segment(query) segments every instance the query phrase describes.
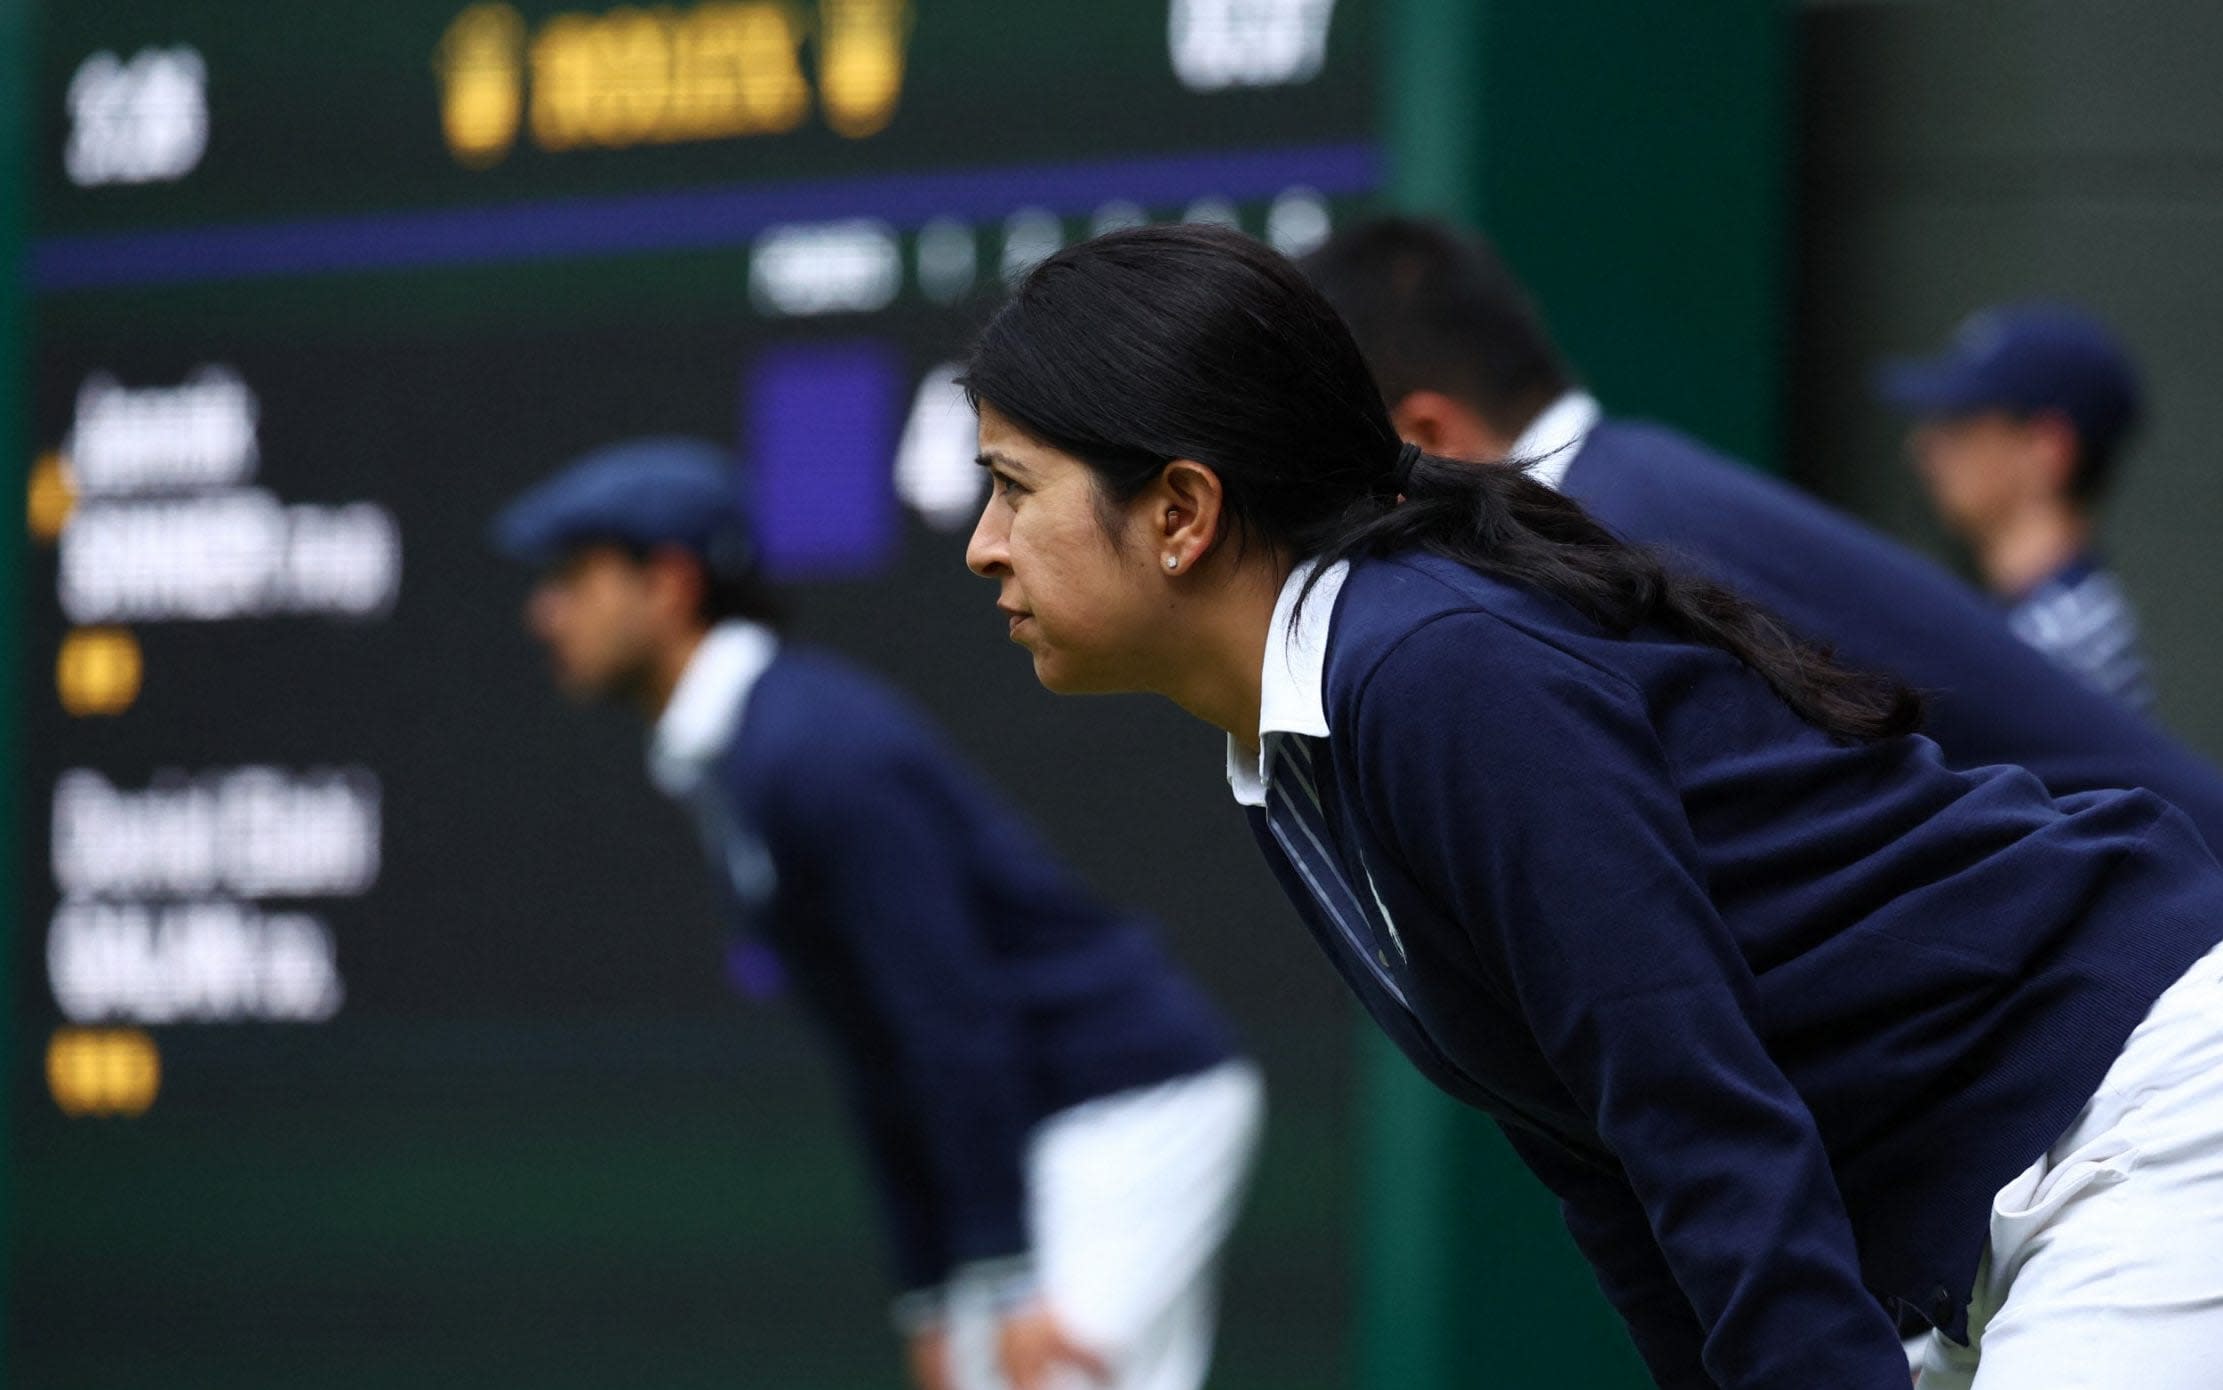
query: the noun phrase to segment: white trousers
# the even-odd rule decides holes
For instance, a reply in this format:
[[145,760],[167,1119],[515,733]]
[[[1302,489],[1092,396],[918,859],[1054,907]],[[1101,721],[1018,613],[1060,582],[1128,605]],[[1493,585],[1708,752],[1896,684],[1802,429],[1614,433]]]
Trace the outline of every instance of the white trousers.
[[[1238,1061],[1158,1085],[1093,1100],[1048,1117],[1031,1135],[1026,1163],[1030,1236],[1042,1296],[1069,1338],[1107,1360],[1115,1377],[1107,1384],[1073,1376],[1074,1390],[1200,1390],[1206,1381],[1216,1326],[1218,1254],[1240,1210],[1262,1129],[1265,1092],[1256,1066]],[[959,1390],[1005,1390],[996,1361],[997,1310],[987,1301],[956,1293],[949,1309],[951,1367]]]
[[1918,1390],[2212,1390],[2223,1385],[2223,948],[2217,948],[2161,996],[2128,1042],[2093,1098],[2054,1147],[1999,1192],[1993,1205],[1988,1251],[1978,1271],[1970,1312],[1971,1345],[1964,1348],[1932,1332],[1919,1362]]

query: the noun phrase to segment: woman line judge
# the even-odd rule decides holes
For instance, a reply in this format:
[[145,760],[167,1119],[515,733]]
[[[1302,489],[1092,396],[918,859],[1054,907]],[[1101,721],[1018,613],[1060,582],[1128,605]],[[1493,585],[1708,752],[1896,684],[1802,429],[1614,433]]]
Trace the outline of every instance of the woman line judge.
[[[1920,1374],[1931,1387],[2209,1386],[2223,1331],[2223,873],[2180,812],[2141,790],[2054,797],[2020,768],[1950,771],[1917,729],[1918,700],[1897,683],[1840,668],[1735,594],[1666,569],[1518,470],[1454,463],[1402,446],[1346,327],[1286,260],[1234,232],[1197,226],[1122,231],[1063,250],[1030,273],[982,332],[966,375],[993,488],[967,554],[1054,692],[1157,691],[1228,734],[1228,778],[1286,892],[1375,1020],[1437,1085],[1492,1115],[1547,1186],[1662,1386],[1904,1388],[1908,1373],[1893,1315],[1912,1309],[1937,1327]],[[1203,872],[1169,846],[1168,872]]]

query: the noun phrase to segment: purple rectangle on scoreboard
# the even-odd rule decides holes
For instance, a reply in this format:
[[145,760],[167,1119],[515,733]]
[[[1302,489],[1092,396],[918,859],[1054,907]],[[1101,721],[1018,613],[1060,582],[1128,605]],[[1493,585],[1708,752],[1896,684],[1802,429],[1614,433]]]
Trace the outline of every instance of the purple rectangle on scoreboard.
[[892,561],[900,536],[900,517],[893,488],[892,467],[902,388],[898,358],[877,340],[793,345],[765,352],[749,369],[744,383],[741,434],[751,477],[758,538],[768,575],[783,579],[852,576],[873,572]]

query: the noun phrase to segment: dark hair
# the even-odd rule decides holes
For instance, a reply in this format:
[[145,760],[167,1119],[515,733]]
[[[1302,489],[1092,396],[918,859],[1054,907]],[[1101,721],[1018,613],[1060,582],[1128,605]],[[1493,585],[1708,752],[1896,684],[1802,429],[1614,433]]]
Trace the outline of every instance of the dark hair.
[[646,564],[653,555],[669,552],[684,556],[695,565],[703,581],[697,617],[707,626],[731,619],[754,622],[777,631],[784,629],[788,615],[782,596],[753,565],[738,573],[723,572],[692,547],[682,544],[646,545],[630,541],[614,541],[638,563]]
[[1570,374],[1526,291],[1484,237],[1461,234],[1439,221],[1383,216],[1343,230],[1300,262],[1300,268],[1346,321],[1390,406],[1417,390],[1441,391],[1471,405],[1494,430],[1511,439],[1570,385]]
[[1671,572],[1649,553],[1620,540],[1575,504],[1512,467],[1472,465],[1424,455],[1408,461],[1358,347],[1329,304],[1286,258],[1224,227],[1189,225],[1122,230],[1061,250],[1031,272],[984,328],[961,382],[975,404],[992,406],[1021,429],[1090,466],[1100,495],[1116,504],[1132,499],[1174,459],[1194,459],[1219,475],[1236,544],[1256,537],[1294,559],[1336,560],[1417,548],[1562,599],[1611,632],[1626,634],[1645,622],[1729,652],[1761,676],[1807,721],[1839,738],[1867,739],[1909,732],[1919,723],[1919,701],[1897,681],[1850,671],[1792,636],[1760,608],[1719,586]]
[[2096,441],[2079,435],[2076,458],[2072,466],[2066,489],[2072,500],[2085,504],[2097,502],[2113,478],[2120,437],[2125,431],[2106,441]]
[[712,624],[731,619],[754,622],[777,631],[784,628],[788,617],[786,605],[779,591],[754,572],[736,576],[723,576],[705,569],[706,581],[701,610],[704,620]]

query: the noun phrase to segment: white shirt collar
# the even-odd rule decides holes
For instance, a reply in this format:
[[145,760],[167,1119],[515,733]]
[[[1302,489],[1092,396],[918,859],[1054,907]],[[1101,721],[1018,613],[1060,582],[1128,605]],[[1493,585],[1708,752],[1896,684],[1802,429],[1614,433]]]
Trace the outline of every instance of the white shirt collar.
[[1602,415],[1598,401],[1588,393],[1578,389],[1565,392],[1535,418],[1514,443],[1507,457],[1517,462],[1534,461],[1528,471],[1529,477],[1555,490],[1562,490],[1565,476],[1587,434],[1597,425]]
[[[1339,562],[1321,572],[1298,614],[1297,601],[1317,565],[1313,560],[1296,565],[1280,591],[1267,638],[1260,688],[1259,748],[1262,755],[1268,734],[1291,734],[1324,738],[1329,731],[1325,708],[1324,685],[1328,638],[1339,593],[1348,573],[1348,562]],[[1227,742],[1226,773],[1235,800],[1244,806],[1264,806],[1270,775],[1260,756],[1251,755],[1232,734]]]
[[668,796],[683,798],[699,787],[731,743],[750,694],[777,652],[777,635],[759,624],[730,619],[713,627],[699,642],[653,731],[648,754],[649,777]]
[[[1296,613],[1296,599],[1316,566],[1311,560],[1297,566],[1286,579],[1273,614],[1261,676],[1259,746],[1262,756],[1269,733],[1327,737],[1324,684],[1327,641],[1337,599],[1349,569],[1342,561],[1324,572],[1307,598],[1301,616]],[[1602,418],[1600,403],[1586,391],[1567,390],[1535,418],[1515,442],[1509,458],[1533,462],[1529,475],[1557,491],[1582,442]],[[1267,767],[1230,735],[1227,746],[1226,775],[1237,803],[1263,807],[1271,775]]]

